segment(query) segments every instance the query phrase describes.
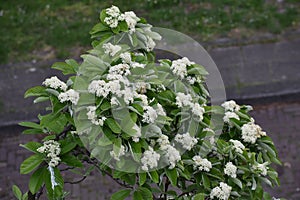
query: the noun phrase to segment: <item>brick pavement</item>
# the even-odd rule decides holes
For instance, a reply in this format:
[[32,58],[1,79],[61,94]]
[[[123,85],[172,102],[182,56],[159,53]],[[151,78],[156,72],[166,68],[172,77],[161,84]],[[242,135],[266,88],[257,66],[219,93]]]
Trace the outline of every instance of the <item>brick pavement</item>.
[[[277,166],[281,183],[281,187],[272,189],[272,194],[277,197],[284,197],[290,200],[295,200],[300,199],[300,159],[299,155],[300,141],[300,103],[274,103],[266,105],[255,105],[253,113],[257,123],[261,125],[266,132],[273,138],[276,146],[279,150],[279,156],[283,162],[283,166]],[[17,145],[30,140],[38,140],[33,136],[25,135],[21,135],[22,128],[14,126],[0,129],[1,136],[0,141],[0,200],[8,200],[13,199],[11,190],[11,186],[15,184],[19,185],[23,191],[26,189],[29,176],[19,174],[19,166],[23,159],[31,154]],[[67,185],[66,189],[71,192],[67,199],[75,200],[79,199],[90,200],[104,200],[109,199],[109,194],[113,193],[118,188],[117,184],[113,182],[108,178],[104,178],[98,174],[94,174],[79,185]]]

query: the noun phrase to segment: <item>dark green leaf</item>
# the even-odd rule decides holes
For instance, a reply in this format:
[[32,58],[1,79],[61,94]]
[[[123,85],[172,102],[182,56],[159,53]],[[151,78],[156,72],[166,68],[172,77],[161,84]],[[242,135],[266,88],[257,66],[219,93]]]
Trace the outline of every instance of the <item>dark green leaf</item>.
[[32,152],[37,153],[38,153],[37,150],[38,148],[42,146],[42,145],[41,143],[30,141],[32,142],[29,142],[23,145],[21,144],[20,146]]
[[166,169],[165,171],[168,178],[173,186],[176,186],[177,184],[177,177],[178,179],[177,171],[174,167],[173,169]]
[[45,87],[41,86],[35,86],[37,87],[33,87],[27,90],[24,95],[25,98],[32,96],[44,96],[48,94],[45,92]]
[[121,128],[119,124],[112,118],[108,118],[105,120],[105,124],[111,129],[111,131],[118,134],[121,133]]

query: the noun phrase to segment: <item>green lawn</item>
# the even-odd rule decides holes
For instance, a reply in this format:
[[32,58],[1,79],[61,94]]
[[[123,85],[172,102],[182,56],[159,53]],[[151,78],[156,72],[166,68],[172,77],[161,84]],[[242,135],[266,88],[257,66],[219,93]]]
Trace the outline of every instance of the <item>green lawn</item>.
[[120,7],[122,11],[131,10],[135,11],[137,15],[146,18],[148,22],[156,26],[170,28],[180,31],[189,35],[200,41],[211,41],[219,37],[242,38],[247,38],[259,33],[267,33],[280,34],[283,30],[295,28],[299,26],[300,16],[300,4],[298,0],[227,0],[205,0],[201,1],[191,0],[119,0],[115,1],[77,0],[1,0],[0,7],[0,63],[28,61],[34,59],[39,60],[55,58],[65,58],[69,56],[74,56],[87,49],[89,45],[90,40],[88,32],[97,21],[100,10],[113,4]]

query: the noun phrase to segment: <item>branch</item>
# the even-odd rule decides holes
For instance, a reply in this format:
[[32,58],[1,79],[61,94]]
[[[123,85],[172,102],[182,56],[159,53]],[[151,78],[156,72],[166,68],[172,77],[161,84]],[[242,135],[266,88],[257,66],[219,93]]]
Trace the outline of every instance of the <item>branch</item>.
[[67,132],[71,130],[72,126],[73,125],[69,125],[67,126],[66,126],[62,132],[57,135],[56,136],[55,140],[58,140],[61,136],[65,136]]
[[82,178],[78,180],[73,182],[69,181],[65,181],[65,183],[72,184],[77,184],[83,181],[87,178],[87,176],[83,176]]

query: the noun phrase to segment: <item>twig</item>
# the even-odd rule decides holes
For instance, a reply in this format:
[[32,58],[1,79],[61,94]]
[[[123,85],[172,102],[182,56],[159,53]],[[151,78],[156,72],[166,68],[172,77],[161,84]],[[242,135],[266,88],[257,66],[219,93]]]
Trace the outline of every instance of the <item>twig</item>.
[[69,181],[65,181],[65,183],[72,184],[77,184],[83,181],[87,178],[87,176],[83,176],[82,178],[78,180],[73,182]]

